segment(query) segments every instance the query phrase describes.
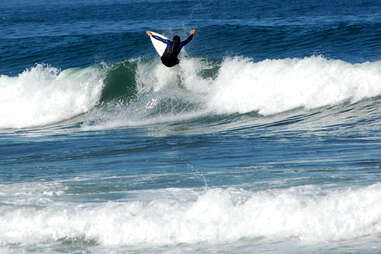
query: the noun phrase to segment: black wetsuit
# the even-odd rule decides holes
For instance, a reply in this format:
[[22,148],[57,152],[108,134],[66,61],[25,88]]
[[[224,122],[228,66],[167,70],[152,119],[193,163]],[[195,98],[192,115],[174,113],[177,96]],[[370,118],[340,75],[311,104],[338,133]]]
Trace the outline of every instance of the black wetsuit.
[[167,44],[167,46],[162,56],[161,55],[161,60],[164,65],[168,67],[171,67],[178,64],[179,62],[178,56],[182,48],[193,39],[193,34],[192,34],[184,41],[179,42],[181,43],[174,43],[173,41],[161,38],[161,37],[155,35],[151,35],[156,39],[159,40]]

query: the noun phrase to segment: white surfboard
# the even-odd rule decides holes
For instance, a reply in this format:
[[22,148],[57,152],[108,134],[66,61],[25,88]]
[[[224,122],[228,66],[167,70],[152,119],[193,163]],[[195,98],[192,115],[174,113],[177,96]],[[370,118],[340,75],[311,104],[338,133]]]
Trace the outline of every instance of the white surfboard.
[[[167,46],[167,44],[163,43],[163,42],[156,39],[152,37],[150,37],[152,43],[155,49],[161,58]],[[152,34],[160,37],[165,39],[169,39],[167,37],[158,33],[154,32],[152,32]]]

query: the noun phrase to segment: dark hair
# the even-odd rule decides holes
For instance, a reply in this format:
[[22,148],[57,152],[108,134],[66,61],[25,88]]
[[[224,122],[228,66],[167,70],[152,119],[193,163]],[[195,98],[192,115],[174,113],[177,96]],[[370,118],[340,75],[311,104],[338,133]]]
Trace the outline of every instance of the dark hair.
[[177,35],[176,34],[173,38],[173,42],[178,43],[180,43],[180,37]]

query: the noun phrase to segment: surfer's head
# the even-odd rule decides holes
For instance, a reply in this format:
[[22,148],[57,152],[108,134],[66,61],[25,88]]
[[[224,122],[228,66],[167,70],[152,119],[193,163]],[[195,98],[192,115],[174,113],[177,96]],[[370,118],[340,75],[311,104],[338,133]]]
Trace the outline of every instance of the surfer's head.
[[176,43],[180,43],[180,37],[177,35],[176,34],[173,38],[173,42]]

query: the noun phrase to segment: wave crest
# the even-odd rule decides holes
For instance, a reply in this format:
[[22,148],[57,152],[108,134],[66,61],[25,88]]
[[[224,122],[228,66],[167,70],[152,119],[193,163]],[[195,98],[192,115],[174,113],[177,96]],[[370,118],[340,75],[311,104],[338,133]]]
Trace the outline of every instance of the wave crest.
[[319,56],[302,58],[273,60],[267,60],[259,62],[254,62],[249,59],[241,58],[226,58],[222,64],[218,76],[212,84],[213,92],[209,94],[208,107],[218,113],[244,113],[255,111],[263,115],[267,115],[281,112],[301,107],[309,109],[338,104],[348,101],[353,103],[366,98],[377,96],[381,94],[381,62],[371,62],[359,64],[352,64],[339,60],[329,60]]
[[339,60],[332,60],[319,56],[301,58],[269,60],[256,62],[251,59],[240,57],[227,58],[222,61],[198,58],[184,58],[178,66],[170,69],[163,66],[159,61],[145,60],[128,60],[104,68],[94,67],[60,70],[48,66],[38,65],[20,74],[16,77],[0,76],[0,115],[1,121],[0,128],[15,128],[45,125],[68,119],[88,111],[82,126],[100,128],[137,125],[167,121],[181,121],[199,116],[242,114],[254,112],[264,115],[274,114],[298,108],[312,109],[326,106],[337,105],[345,102],[354,103],[364,99],[381,95],[381,62],[370,62],[353,64]]

